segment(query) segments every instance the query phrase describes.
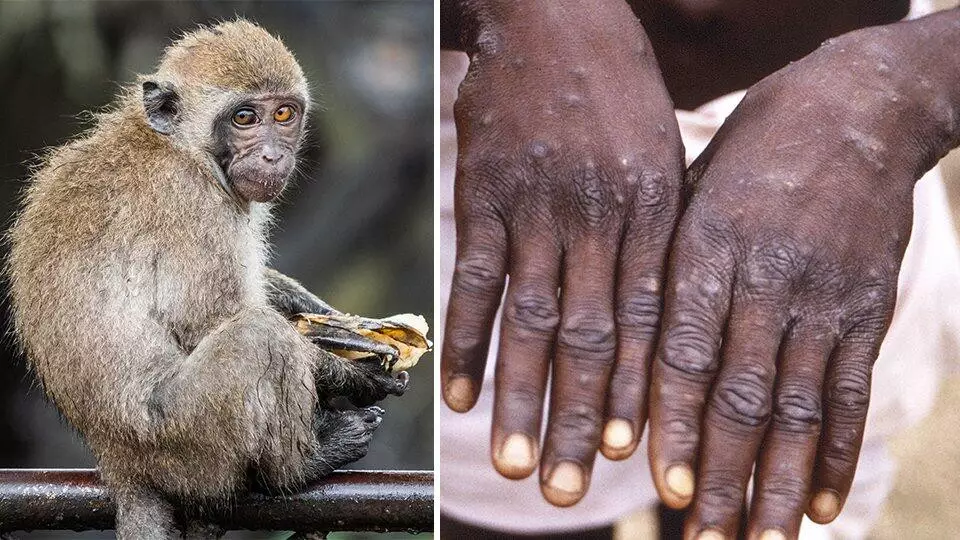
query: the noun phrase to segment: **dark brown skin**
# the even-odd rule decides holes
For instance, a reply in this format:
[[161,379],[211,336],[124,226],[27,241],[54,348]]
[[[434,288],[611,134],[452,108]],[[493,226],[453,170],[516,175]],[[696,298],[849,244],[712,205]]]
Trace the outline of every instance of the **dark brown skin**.
[[774,0],[630,0],[630,4],[641,21],[651,40],[668,90],[678,108],[691,109],[721,95],[747,88],[791,61],[797,60],[816,49],[824,40],[862,27],[896,22],[906,16],[910,0]]
[[804,510],[815,522],[830,522],[839,512],[853,480],[868,407],[871,369],[893,314],[899,268],[911,232],[913,183],[960,141],[960,78],[956,73],[960,35],[960,8],[918,21],[862,30],[830,41],[804,59],[764,79],[754,87],[686,175],[693,193],[672,246],[666,308],[651,387],[650,460],[658,490],[666,504],[680,509],[692,501],[669,488],[665,473],[672,465],[697,471],[687,536],[709,529],[734,537],[754,462],[758,466],[748,528],[751,539],[772,528],[796,538]]
[[[472,22],[477,40],[466,47],[474,56],[455,109],[460,143],[456,185],[458,253],[441,366],[445,400],[452,409],[465,412],[473,406],[480,388],[493,319],[500,303],[506,273],[510,275],[502,323],[492,438],[494,466],[508,478],[523,478],[535,471],[548,369],[553,368],[552,404],[539,472],[545,498],[560,506],[575,504],[585,493],[606,415],[624,422],[633,433],[622,448],[610,449],[611,456],[628,455],[636,445],[645,417],[646,366],[653,350],[667,245],[678,215],[683,153],[676,122],[647,39],[625,3],[610,3],[598,9],[573,1],[493,2]],[[606,398],[611,375],[615,390]],[[604,39],[611,27],[617,40]]]
[[[726,92],[758,82],[687,174],[688,206],[672,244],[665,309],[651,387],[651,467],[662,500],[678,509],[693,502],[688,537],[709,529],[734,537],[752,465],[758,462],[757,487],[748,526],[751,538],[771,529],[795,538],[804,510],[819,523],[835,519],[852,482],[866,415],[870,370],[893,312],[899,266],[910,234],[913,182],[960,141],[960,8],[918,21],[864,30],[838,38],[776,74],[764,76],[815,49],[822,39],[864,26],[891,22],[905,14],[906,2],[664,2],[642,3],[636,10],[651,38],[672,98],[684,106],[697,105]],[[616,60],[640,30],[616,18],[617,1],[588,3],[589,15],[571,8],[562,13],[509,10],[495,2],[441,2],[441,43],[473,54],[457,107],[459,150],[457,185],[458,260],[443,352],[444,398],[454,410],[469,410],[479,389],[491,319],[499,303],[504,273],[512,277],[505,303],[493,431],[495,466],[509,478],[529,471],[504,468],[496,450],[506,434],[520,432],[536,440],[547,360],[554,352],[554,396],[542,470],[546,476],[561,455],[588,469],[601,418],[628,418],[637,434],[645,419],[642,402],[632,409],[617,404],[646,399],[648,349],[660,325],[659,301],[624,283],[624,276],[641,275],[658,284],[663,221],[631,219],[617,251],[608,244],[581,258],[573,248],[591,237],[570,218],[579,176],[558,174],[522,154],[532,141],[554,136],[566,144],[559,155],[568,160],[614,153],[627,145],[643,156],[674,159],[661,138],[646,137],[650,121],[673,126],[672,111],[664,111],[663,88],[647,63],[634,70]],[[577,109],[590,114],[583,119],[558,107],[554,115],[540,116],[546,98],[563,91],[568,64],[597,64]],[[664,477],[669,466],[686,465],[689,494],[671,492]],[[604,289],[599,302],[566,305],[584,289]],[[543,489],[547,500],[570,505],[580,498]],[[637,447],[636,434],[622,453],[600,445],[607,457],[624,458]],[[630,306],[631,317],[609,318],[610,306]],[[675,194],[666,169],[659,193]],[[634,107],[649,107],[639,121],[630,113]],[[606,417],[595,405],[608,399]],[[601,271],[617,267],[619,280]],[[501,61],[491,70],[491,49]],[[567,32],[594,33],[578,40]],[[623,91],[633,76],[639,87]],[[529,61],[548,53],[546,64]]]

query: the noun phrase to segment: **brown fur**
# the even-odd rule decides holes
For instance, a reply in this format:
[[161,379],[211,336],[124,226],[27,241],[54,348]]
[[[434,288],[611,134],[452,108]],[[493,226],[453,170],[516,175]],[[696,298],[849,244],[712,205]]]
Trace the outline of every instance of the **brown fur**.
[[128,538],[162,538],[174,533],[171,501],[226,501],[245,486],[251,469],[265,485],[284,490],[362,456],[375,423],[361,411],[341,414],[318,407],[318,399],[344,385],[362,386],[359,376],[300,336],[271,304],[285,286],[297,297],[320,302],[293,281],[266,270],[270,204],[253,203],[239,209],[220,189],[205,157],[215,145],[213,127],[218,116],[241,96],[281,91],[308,99],[304,73],[282,43],[256,25],[240,20],[192,31],[167,49],[156,73],[145,78],[175,87],[182,103],[176,132],[166,137],[152,130],[146,118],[140,87],[130,88],[84,137],[51,152],[26,189],[23,208],[10,232],[11,251],[8,267],[15,327],[19,340],[46,393],[91,446],[119,505],[118,534]]

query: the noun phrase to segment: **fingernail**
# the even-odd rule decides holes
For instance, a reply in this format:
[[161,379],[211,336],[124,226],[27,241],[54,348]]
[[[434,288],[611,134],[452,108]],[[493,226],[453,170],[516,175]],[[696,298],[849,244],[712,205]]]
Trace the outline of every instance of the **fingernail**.
[[536,466],[536,459],[534,443],[529,436],[519,433],[514,433],[507,437],[496,455],[496,468],[503,475],[512,479],[524,478],[530,475]]
[[665,481],[669,489],[677,496],[686,499],[693,496],[695,483],[693,473],[689,466],[682,464],[678,464],[668,468],[665,474]]
[[548,493],[548,500],[557,506],[569,506],[579,501],[582,497],[584,489],[584,474],[582,468],[573,462],[564,461],[557,464],[550,473],[545,488]]
[[767,529],[759,536],[759,540],[787,540],[785,535],[782,531],[775,529]]
[[474,383],[470,378],[463,376],[454,376],[447,380],[445,388],[445,400],[450,408],[458,412],[466,412],[474,405]]
[[815,495],[810,501],[809,508],[811,515],[810,517],[819,522],[828,522],[834,519],[840,511],[840,500],[838,494],[831,490],[822,490]]
[[722,532],[711,529],[702,531],[697,537],[697,540],[725,540],[725,536]]
[[603,444],[610,448],[619,450],[629,447],[633,442],[633,428],[631,423],[622,419],[612,419],[606,425],[603,434]]

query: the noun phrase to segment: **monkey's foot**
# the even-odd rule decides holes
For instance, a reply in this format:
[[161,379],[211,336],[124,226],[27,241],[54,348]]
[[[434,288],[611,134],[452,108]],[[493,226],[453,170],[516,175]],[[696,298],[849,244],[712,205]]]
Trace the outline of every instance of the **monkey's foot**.
[[318,413],[316,426],[318,446],[314,455],[313,460],[321,473],[326,474],[362,458],[367,454],[373,434],[382,422],[385,411],[377,406],[338,411],[328,409]]

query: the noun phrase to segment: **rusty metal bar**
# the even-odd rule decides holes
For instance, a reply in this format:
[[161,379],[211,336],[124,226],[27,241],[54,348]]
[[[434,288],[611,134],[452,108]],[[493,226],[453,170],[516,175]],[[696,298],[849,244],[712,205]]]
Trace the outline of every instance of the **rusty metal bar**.
[[[428,531],[433,529],[433,473],[429,471],[344,471],[335,473],[307,487],[299,493],[281,497],[251,494],[241,498],[229,512],[209,517],[226,529],[309,531]],[[113,528],[115,508],[95,469],[0,469],[0,533],[21,530],[61,529],[80,530]]]

